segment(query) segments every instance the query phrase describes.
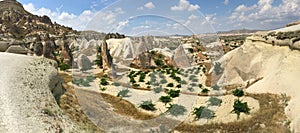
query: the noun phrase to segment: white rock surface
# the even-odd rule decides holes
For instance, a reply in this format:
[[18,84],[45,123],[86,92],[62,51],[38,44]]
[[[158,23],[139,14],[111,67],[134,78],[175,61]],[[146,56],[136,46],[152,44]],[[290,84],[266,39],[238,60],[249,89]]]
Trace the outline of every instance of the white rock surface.
[[[66,132],[77,132],[73,123],[68,117],[63,115],[50,91],[55,88],[50,88],[51,83],[56,84],[55,79],[57,75],[57,71],[55,68],[56,62],[43,58],[32,57],[6,53],[0,53],[0,111],[1,109],[0,118],[0,132],[4,131],[9,133],[48,132],[59,132],[60,130]],[[47,109],[51,113],[47,114]]]
[[291,126],[295,132],[300,132],[300,114],[299,116],[300,108],[300,104],[298,103],[300,99],[300,90],[299,86],[300,70],[299,68],[300,64],[300,51],[296,50],[291,50],[286,46],[273,46],[264,42],[255,42],[247,41],[244,45],[237,49],[227,54],[218,61],[223,63],[222,64],[225,71],[219,83],[222,84],[242,84],[246,85],[247,81],[253,81],[257,79],[262,78],[262,80],[260,80],[248,88],[247,91],[251,93],[265,93],[286,94],[291,97],[289,104],[286,109],[286,113],[290,120],[292,121]]

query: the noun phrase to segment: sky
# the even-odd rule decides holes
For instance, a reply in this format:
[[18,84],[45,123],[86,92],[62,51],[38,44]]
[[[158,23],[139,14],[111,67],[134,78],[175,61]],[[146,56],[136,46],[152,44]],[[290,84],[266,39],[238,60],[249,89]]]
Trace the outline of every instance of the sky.
[[250,29],[269,30],[283,27],[288,23],[300,20],[300,0],[71,0],[17,0],[23,4],[25,9],[30,12],[37,15],[47,15],[55,22],[71,27],[77,30],[95,30],[101,32],[118,32],[129,35],[154,34],[190,34],[211,33],[219,31],[225,31],[237,29]]

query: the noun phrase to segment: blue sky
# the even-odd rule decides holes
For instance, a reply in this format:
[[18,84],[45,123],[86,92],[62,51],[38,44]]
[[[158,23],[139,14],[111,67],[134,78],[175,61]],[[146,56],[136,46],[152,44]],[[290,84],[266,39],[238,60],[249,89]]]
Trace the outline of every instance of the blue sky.
[[47,15],[54,21],[78,30],[96,30],[102,32],[119,32],[131,35],[135,35],[141,33],[147,33],[147,31],[155,31],[167,34],[190,34],[209,33],[213,32],[247,28],[248,29],[261,29],[265,30],[274,29],[282,27],[287,23],[299,20],[300,18],[300,0],[72,0],[72,2],[69,0],[18,0],[24,5],[25,9],[34,14],[41,15]]

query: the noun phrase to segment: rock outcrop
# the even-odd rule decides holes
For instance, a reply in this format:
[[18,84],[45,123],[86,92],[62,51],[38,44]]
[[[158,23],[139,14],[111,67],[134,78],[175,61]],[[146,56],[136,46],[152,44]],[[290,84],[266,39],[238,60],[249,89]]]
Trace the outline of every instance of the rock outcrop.
[[250,37],[249,37],[246,39],[255,42],[264,42],[268,44],[279,46],[287,46],[291,48],[293,50],[300,50],[299,44],[300,38],[300,25],[292,25],[294,26],[287,27],[285,28],[272,31],[259,32]]
[[56,99],[65,91],[61,86],[62,81],[58,76],[56,67],[57,65],[55,61],[39,57],[33,57],[7,53],[0,53],[0,67],[1,65],[0,74],[0,108],[1,112],[0,117],[1,122],[0,124],[0,131],[4,131],[1,128],[5,128],[5,132],[10,132],[14,133],[19,132],[82,132],[77,128],[78,126],[68,117],[62,111],[57,104]]
[[77,62],[77,66],[80,70],[85,71],[91,69],[92,69],[93,64],[86,55],[82,54],[78,56]]
[[68,27],[62,26],[56,23],[52,23],[49,17],[47,16],[40,16],[34,15],[26,11],[20,3],[14,0],[2,0],[4,1],[0,1],[0,21],[1,23],[0,28],[0,32],[4,34],[2,35],[6,38],[24,39],[25,38],[38,33],[49,33],[55,35],[60,35],[64,33],[68,33],[72,34],[77,32]]
[[110,54],[107,43],[106,44],[106,39],[104,39],[102,44],[101,47],[101,53],[103,64],[102,62],[103,66],[103,69],[106,70],[110,69],[112,64],[112,60],[113,60]]
[[298,101],[300,100],[299,87],[298,81],[300,76],[300,70],[298,66],[300,66],[300,52],[297,47],[299,46],[297,34],[296,34],[300,29],[300,25],[296,25],[290,27],[268,32],[263,32],[257,33],[251,37],[247,38],[245,44],[238,48],[228,53],[219,60],[222,64],[222,68],[224,68],[224,72],[218,84],[223,85],[240,85],[247,87],[247,91],[253,93],[266,93],[285,94],[291,97],[291,99],[285,110],[287,115],[291,121],[291,126],[293,131],[298,132],[300,131],[300,117],[299,112],[300,107]]
[[182,45],[181,45],[175,50],[173,60],[176,67],[183,68],[190,67],[191,65],[186,53],[185,52],[185,51]]
[[107,40],[112,39],[110,38],[121,39],[125,37],[124,35],[117,34],[119,33],[113,34],[110,33],[105,36],[101,45],[101,53],[103,64],[102,62],[103,66],[103,69],[106,70],[111,69],[113,61],[113,59],[110,53],[110,51],[109,47],[107,43]]

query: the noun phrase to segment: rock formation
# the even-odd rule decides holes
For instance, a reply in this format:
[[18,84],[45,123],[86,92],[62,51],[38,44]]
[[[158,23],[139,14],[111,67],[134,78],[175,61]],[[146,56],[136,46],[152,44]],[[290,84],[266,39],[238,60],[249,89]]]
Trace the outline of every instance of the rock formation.
[[112,60],[113,60],[110,54],[107,43],[106,42],[106,37],[103,41],[103,42],[101,46],[101,53],[103,64],[102,62],[103,66],[103,69],[106,70],[110,69],[112,64]]
[[57,66],[56,62],[48,59],[7,53],[0,53],[0,67],[1,65],[0,74],[0,89],[1,87],[0,96],[0,108],[1,112],[0,117],[1,122],[0,131],[4,128],[5,132],[66,132],[81,132],[76,124],[68,117],[62,111],[57,104],[56,99],[65,91],[61,86],[61,80],[57,74],[56,66]]
[[182,45],[181,45],[175,50],[173,60],[176,67],[183,68],[190,67],[191,65],[187,56],[187,54],[186,54],[184,49]]
[[217,62],[222,62],[222,68],[225,68],[221,78],[218,84],[223,85],[240,85],[247,87],[247,91],[251,93],[266,93],[285,94],[291,97],[291,99],[285,110],[287,115],[291,121],[291,126],[293,131],[298,132],[300,131],[300,116],[298,112],[300,107],[298,102],[300,98],[299,91],[299,83],[298,83],[300,72],[299,65],[300,67],[300,52],[298,49],[299,45],[296,32],[300,31],[299,25],[289,27],[269,32],[261,32],[247,38],[245,44],[238,48],[228,53]]
[[77,66],[80,70],[85,71],[91,69],[92,69],[93,64],[86,55],[82,54],[81,53],[78,57],[77,62]]

